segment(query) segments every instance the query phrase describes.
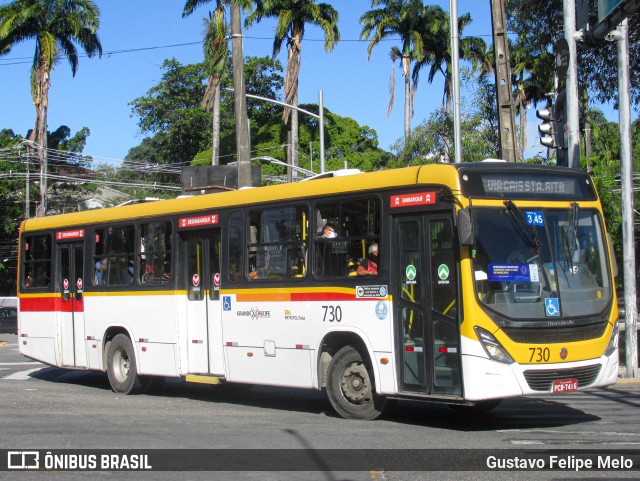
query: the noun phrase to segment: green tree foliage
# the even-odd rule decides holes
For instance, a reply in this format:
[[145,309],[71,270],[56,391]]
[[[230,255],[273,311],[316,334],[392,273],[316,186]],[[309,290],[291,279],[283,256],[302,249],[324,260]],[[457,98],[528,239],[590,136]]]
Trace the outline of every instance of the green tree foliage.
[[[204,110],[200,104],[205,87],[206,75],[203,64],[182,65],[173,58],[163,64],[164,74],[159,84],[151,88],[146,95],[131,102],[133,115],[137,115],[142,133],[151,134],[128,153],[121,171],[121,179],[152,181],[167,184],[180,185],[177,170],[157,169],[158,166],[211,165],[211,113]],[[352,119],[333,114],[325,109],[325,134],[327,169],[343,168],[346,161],[350,167],[367,171],[382,168],[391,155],[379,148],[376,131],[360,125]],[[247,105],[251,134],[252,157],[268,156],[282,160],[286,159],[287,128],[281,120],[281,107],[263,100],[248,98]],[[248,93],[269,99],[276,99],[283,86],[282,66],[279,61],[266,57],[247,57],[245,61],[245,75]],[[221,78],[222,92],[220,148],[220,163],[224,165],[235,160],[235,123],[233,113],[233,95],[224,89],[233,83],[228,68]],[[300,133],[301,167],[310,168],[310,157],[314,158],[314,170],[318,172],[319,144],[317,119],[301,114]],[[263,172],[267,175],[283,175],[283,168],[264,165]],[[303,105],[304,110],[318,112],[318,105]],[[189,131],[185,123],[190,119],[197,119]],[[307,154],[310,143],[313,154]],[[139,190],[136,195],[149,195]],[[183,152],[175,149],[182,144]]]
[[[580,54],[580,67],[584,72],[586,86],[594,99],[603,103],[613,103],[617,109],[618,91],[617,42],[605,42],[595,47],[583,50]],[[634,104],[637,113],[640,109],[640,12],[636,12],[628,18],[629,52],[630,95],[632,104]]]
[[[518,35],[513,49],[520,52],[519,57],[528,59],[525,66],[528,76],[525,85],[529,99],[536,103],[546,100],[545,94],[552,91],[555,68],[554,44],[563,36],[563,0],[542,0],[534,2],[526,0],[507,0],[506,8],[508,29]],[[617,58],[615,42],[612,42],[577,50],[580,57],[578,61],[580,88],[588,90],[592,97],[601,102],[615,102],[617,98]],[[640,106],[640,13],[636,13],[629,18],[631,91],[632,104]],[[590,0],[591,15],[590,22],[592,28],[596,22],[597,0]]]
[[134,160],[145,160],[151,163],[168,164],[188,164],[196,153],[208,147],[210,136],[210,114],[199,107],[203,96],[207,77],[201,64],[182,65],[175,59],[164,60],[161,68],[165,70],[159,83],[148,91],[146,96],[135,99],[131,102],[133,115],[139,118],[138,124],[142,134],[160,136],[154,143],[156,147],[161,147],[152,158],[138,159],[134,149],[126,156],[125,161],[133,156]]
[[[29,153],[23,137],[14,133],[10,128],[0,129],[0,196],[3,205],[0,211],[0,295],[15,295],[15,271],[17,260],[17,246],[18,228],[25,215],[27,167],[29,168],[29,217],[35,214],[39,191],[38,187],[38,160],[35,154]],[[58,212],[75,210],[78,202],[96,189],[90,182],[87,164],[90,159],[81,155],[90,130],[85,127],[72,136],[69,128],[63,125],[54,131],[48,133],[49,157],[50,164],[49,174],[52,178],[50,182],[50,211]]]
[[[325,108],[325,148],[326,170],[338,170],[347,167],[368,171],[379,170],[390,160],[391,154],[379,148],[376,131],[367,126],[361,126],[353,119],[335,114]],[[283,124],[279,115],[274,115],[258,129],[257,134],[252,137],[254,157],[265,154],[283,161],[286,157],[287,128]],[[300,126],[300,167],[319,173],[319,132],[318,119],[302,114]],[[285,168],[264,165],[263,173],[273,176],[284,176]],[[318,104],[305,104],[300,107],[310,112],[318,112]]]
[[[485,75],[481,76],[476,80],[472,77],[473,71],[466,68],[463,72],[463,82],[466,86],[461,90],[474,92],[469,98],[462,98],[462,108],[463,116],[461,120],[462,146],[462,157],[464,162],[476,162],[488,158],[496,157],[500,147],[498,135],[498,121],[495,100],[495,84]],[[426,163],[443,162],[453,157],[453,146],[450,140],[453,135],[453,124],[451,116],[440,109],[431,114],[429,118],[414,129],[409,140],[399,139],[392,147],[392,151],[396,153],[396,157],[392,159],[388,167],[401,167],[409,165],[420,165]],[[475,88],[466,88],[471,85]]]
[[75,77],[79,59],[76,43],[80,46],[87,56],[102,55],[102,49],[97,33],[100,17],[99,8],[90,0],[16,0],[0,8],[0,54],[8,54],[13,46],[27,40],[35,40],[36,46],[31,72],[31,91],[36,111],[36,121],[32,139],[41,147],[38,151],[41,168],[41,183],[42,187],[40,209],[43,215],[47,209],[47,114],[51,76],[56,61],[63,55],[68,61]]
[[[619,125],[615,122],[610,122],[606,120],[603,113],[598,110],[592,110],[590,114],[593,122],[593,154],[589,157],[583,157],[581,160],[583,168],[590,169],[601,199],[605,216],[607,227],[613,239],[619,266],[621,265],[622,257],[622,206],[620,172],[620,142]],[[640,172],[640,119],[632,123],[631,133],[633,172]],[[636,211],[640,209],[640,198],[634,194],[634,203]],[[633,185],[637,188],[638,184],[635,180]]]

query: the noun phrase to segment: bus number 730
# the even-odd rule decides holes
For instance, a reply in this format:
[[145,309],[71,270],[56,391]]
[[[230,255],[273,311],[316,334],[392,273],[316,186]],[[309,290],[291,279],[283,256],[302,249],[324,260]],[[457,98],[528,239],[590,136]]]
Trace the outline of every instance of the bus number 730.
[[325,310],[324,311],[323,322],[342,322],[342,311],[340,306],[325,306],[327,305],[321,307]]

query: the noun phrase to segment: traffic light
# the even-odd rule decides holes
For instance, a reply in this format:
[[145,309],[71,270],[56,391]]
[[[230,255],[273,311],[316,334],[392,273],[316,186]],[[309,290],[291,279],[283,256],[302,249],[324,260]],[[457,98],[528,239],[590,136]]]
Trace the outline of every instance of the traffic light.
[[556,140],[556,121],[553,109],[549,108],[541,109],[536,111],[536,116],[544,122],[538,126],[538,128],[541,138],[541,144],[546,147],[554,149],[558,147]]
[[556,162],[557,166],[568,166],[567,147],[565,143],[566,103],[566,90],[562,89],[557,94],[554,107],[555,128],[556,152]]
[[566,94],[564,89],[557,94],[554,106],[543,109],[537,110],[536,115],[544,122],[538,128],[541,138],[541,144],[546,147],[556,150],[556,162],[558,166],[566,166],[567,164],[564,129],[565,123],[565,108]]

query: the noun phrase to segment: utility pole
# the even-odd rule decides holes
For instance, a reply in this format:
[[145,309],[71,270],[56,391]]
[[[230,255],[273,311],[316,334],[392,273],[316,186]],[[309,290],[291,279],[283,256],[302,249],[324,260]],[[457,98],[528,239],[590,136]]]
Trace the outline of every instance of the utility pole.
[[450,0],[450,24],[452,67],[453,112],[454,128],[454,157],[456,163],[462,162],[461,131],[460,94],[459,67],[459,38],[458,17],[457,0]]
[[516,147],[516,137],[514,111],[512,96],[511,75],[504,0],[491,0],[492,25],[495,61],[495,77],[499,125],[500,157],[505,160],[511,162],[517,162]]
[[638,369],[637,317],[636,296],[635,257],[633,207],[633,167],[631,147],[630,99],[629,84],[630,79],[629,70],[628,18],[624,18],[616,31],[612,32],[612,36],[617,40],[619,104],[621,173],[623,232],[623,269],[625,292],[625,307],[626,377],[631,378],[640,376]]
[[241,28],[240,7],[237,3],[233,3],[230,8],[231,16],[231,27],[233,72],[236,136],[237,160],[237,187],[239,188],[251,186],[251,168],[249,146],[248,118],[247,114],[245,81],[244,78],[243,57],[242,34]]
[[566,78],[566,123],[567,145],[567,164],[569,168],[580,169],[580,143],[579,108],[577,78],[577,57],[575,33],[576,33],[576,7],[575,0],[563,0],[564,16],[564,29],[565,39],[568,43],[569,55],[569,63]]

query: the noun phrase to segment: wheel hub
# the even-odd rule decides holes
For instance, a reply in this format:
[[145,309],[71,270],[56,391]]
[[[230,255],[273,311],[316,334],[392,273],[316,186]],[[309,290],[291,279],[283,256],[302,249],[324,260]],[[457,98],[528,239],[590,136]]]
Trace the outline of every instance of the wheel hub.
[[364,365],[360,363],[354,363],[345,368],[341,377],[341,386],[344,397],[351,402],[361,404],[368,401],[370,399],[371,391],[371,387],[368,373]]
[[125,352],[121,350],[115,354],[114,359],[114,372],[116,376],[120,382],[124,382],[127,378],[129,374],[129,359]]

